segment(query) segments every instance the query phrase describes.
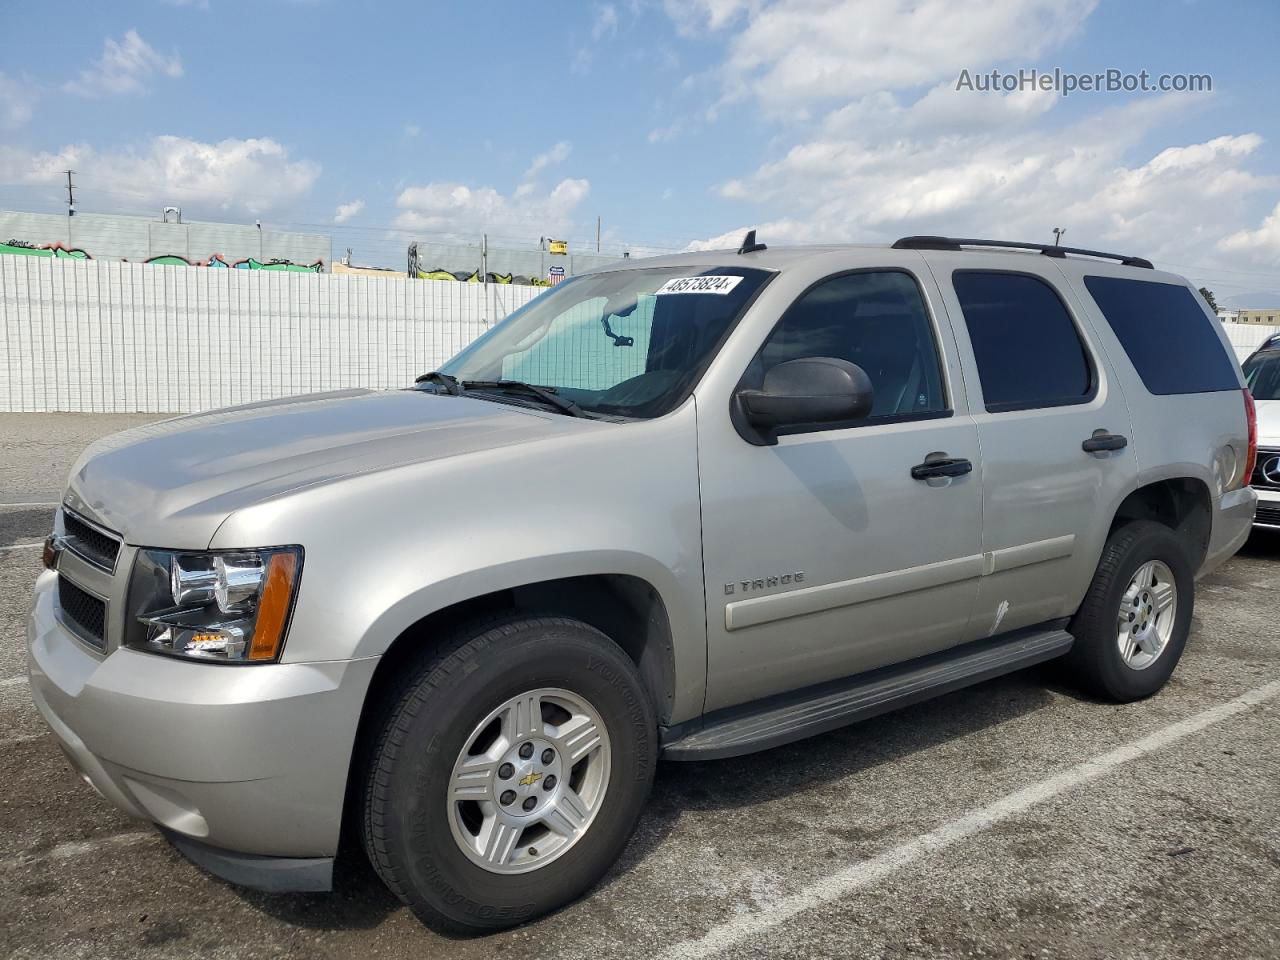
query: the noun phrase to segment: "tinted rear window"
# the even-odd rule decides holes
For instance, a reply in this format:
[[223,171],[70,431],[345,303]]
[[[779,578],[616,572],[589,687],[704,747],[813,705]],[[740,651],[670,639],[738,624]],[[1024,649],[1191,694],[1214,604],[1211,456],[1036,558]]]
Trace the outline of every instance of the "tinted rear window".
[[1239,389],[1236,363],[1228,354],[1204,309],[1190,289],[1176,284],[1098,276],[1085,276],[1086,287],[1118,338],[1149,392],[1158,395],[1185,394]]
[[952,275],[954,287],[973,346],[987,411],[997,412],[1084,402],[1092,392],[1092,370],[1074,323],[1055,290],[1038,277],[1022,274],[959,270]]

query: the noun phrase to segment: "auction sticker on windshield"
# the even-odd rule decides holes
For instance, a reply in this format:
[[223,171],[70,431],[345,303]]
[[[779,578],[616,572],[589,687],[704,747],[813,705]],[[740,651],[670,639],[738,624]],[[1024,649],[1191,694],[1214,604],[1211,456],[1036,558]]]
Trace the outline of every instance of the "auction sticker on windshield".
[[690,294],[695,293],[724,295],[732,291],[737,284],[743,279],[739,276],[696,276],[692,277],[673,278],[667,281],[656,291],[654,295],[673,294]]

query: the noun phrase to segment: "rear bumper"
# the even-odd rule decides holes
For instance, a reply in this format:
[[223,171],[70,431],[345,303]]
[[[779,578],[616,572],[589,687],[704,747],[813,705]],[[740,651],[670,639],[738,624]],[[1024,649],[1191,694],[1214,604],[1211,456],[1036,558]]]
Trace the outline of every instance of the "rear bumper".
[[1197,577],[1202,577],[1214,571],[1238,552],[1248,538],[1254,518],[1257,495],[1252,487],[1244,487],[1223,495],[1217,504],[1213,520],[1209,547],[1202,565],[1197,573]]
[[[77,772],[106,799],[129,814],[158,824],[192,860],[231,881],[271,889],[317,889],[327,878],[337,846],[351,752],[363,702],[377,659],[237,667],[186,662],[120,648],[103,655],[87,648],[64,628],[54,614],[54,573],[39,577],[28,627],[28,660],[32,698]],[[263,858],[294,860],[271,869]],[[291,876],[299,886],[281,886]]]

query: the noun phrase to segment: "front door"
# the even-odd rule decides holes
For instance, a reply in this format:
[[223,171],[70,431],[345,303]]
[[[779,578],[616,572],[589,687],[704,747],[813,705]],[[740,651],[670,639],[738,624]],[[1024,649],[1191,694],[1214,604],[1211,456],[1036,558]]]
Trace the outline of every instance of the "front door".
[[[740,437],[724,419],[699,407],[699,442],[708,628],[708,711],[925,655],[956,643],[967,627],[980,576],[981,468],[976,429],[965,409],[950,331],[939,327],[927,304],[938,296],[931,280],[899,267],[837,273],[808,288],[784,313],[744,373],[742,386],[755,388],[772,365],[801,357],[830,356],[855,362],[869,374],[876,394],[871,416],[859,422],[782,430],[775,446],[755,446]],[[913,478],[912,468],[941,457],[969,460],[973,472],[954,477]]]

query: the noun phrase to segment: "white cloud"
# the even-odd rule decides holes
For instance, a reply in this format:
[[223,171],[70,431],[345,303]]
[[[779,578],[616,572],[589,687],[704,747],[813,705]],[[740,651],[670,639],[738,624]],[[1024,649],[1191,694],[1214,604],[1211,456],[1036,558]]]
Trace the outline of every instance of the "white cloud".
[[395,201],[402,212],[396,218],[396,227],[448,235],[472,235],[484,231],[501,234],[519,233],[534,236],[565,234],[573,225],[575,211],[590,192],[590,184],[586,179],[562,179],[549,193],[540,194],[527,184],[508,196],[491,187],[476,188],[457,183],[433,183],[406,188]]
[[1064,3],[1059,0],[993,0],[979,5],[948,0],[783,0],[759,9],[747,3],[724,0],[698,0],[711,29],[735,22],[739,13],[746,12],[745,27],[732,39],[722,78],[731,97],[751,95],[772,108],[794,110],[797,104],[853,98],[882,90],[922,86],[957,77],[960,70],[1016,58],[1021,67],[1072,35],[1091,13],[1098,0]]
[[34,102],[38,95],[36,85],[28,82],[21,82],[0,70],[0,129],[15,129],[25,124],[32,115]]
[[[950,234],[1051,242],[1053,226],[1067,227],[1069,244],[1135,253],[1176,266],[1230,267],[1233,262],[1280,263],[1280,207],[1264,216],[1258,202],[1272,203],[1280,178],[1259,172],[1262,139],[1254,132],[1215,128],[1211,94],[1170,94],[1118,98],[1096,97],[1064,123],[1053,110],[1062,100],[1055,92],[981,93],[954,89],[958,72],[1047,66],[1038,60],[1079,31],[1097,3],[1062,4],[1056,0],[994,0],[980,5],[934,0],[787,0],[672,0],[667,8],[682,30],[723,30],[727,53],[714,71],[720,99],[707,113],[711,116],[727,102],[748,102],[777,127],[765,161],[717,186],[720,196],[741,203],[735,229],[691,245],[694,249],[736,247],[747,227],[758,226],[763,242],[887,241],[906,234]],[[1162,130],[1199,113],[1209,128],[1199,136],[1161,142]]]
[[180,203],[192,208],[257,214],[276,208],[307,193],[319,175],[320,167],[311,161],[291,159],[286,148],[270,138],[230,139],[211,144],[174,136],[159,136],[140,145],[103,151],[84,144],[66,146],[55,152],[33,152],[11,147],[0,147],[0,182],[28,185],[57,184],[69,168],[76,170],[82,202],[113,209]]
[[648,142],[654,144],[667,142],[673,139],[682,132],[684,125],[682,121],[676,120],[669,124],[655,128],[649,131],[647,138]]
[[1280,202],[1274,209],[1264,218],[1260,226],[1254,230],[1243,230],[1232,233],[1222,239],[1218,245],[1222,251],[1243,256],[1252,261],[1271,266],[1280,266]]
[[173,78],[183,76],[183,66],[176,53],[166,56],[158,52],[139,35],[135,29],[130,29],[120,41],[106,37],[102,56],[89,67],[81,71],[79,77],[63,86],[67,91],[90,97],[137,92],[143,89],[144,83],[156,74]]
[[[1276,179],[1255,175],[1244,166],[1262,142],[1256,134],[1217,137],[1203,142],[1164,149],[1137,163],[1125,159],[1141,139],[1183,106],[1183,101],[1167,98],[1161,101],[1141,101],[1093,115],[1058,131],[980,131],[917,139],[844,138],[821,135],[793,146],[783,157],[721,187],[722,195],[760,205],[787,208],[793,216],[760,225],[762,240],[802,242],[821,240],[889,240],[904,234],[933,233],[1050,241],[1052,226],[1067,226],[1074,244],[1108,248],[1181,263],[1204,263],[1204,253],[1245,214],[1251,195],[1276,186]],[[724,236],[713,239],[713,246],[723,246]]]
[[611,4],[601,4],[596,7],[594,19],[591,31],[592,40],[599,40],[607,34],[611,36],[616,34],[618,25],[618,15],[616,7]]
[[685,35],[693,34],[702,29],[718,30],[730,24],[744,13],[753,13],[761,7],[761,0],[664,0],[664,6],[667,13],[675,22],[678,30]]
[[544,169],[564,162],[571,153],[572,145],[565,141],[559,141],[547,151],[535,156],[523,176],[523,180],[532,180]]
[[421,132],[420,126],[413,124],[406,124],[403,128],[404,135],[411,138],[417,138]]
[[360,213],[365,208],[365,203],[361,198],[347,203],[340,204],[336,209],[333,221],[336,225],[344,223]]
[[829,113],[822,122],[823,133],[834,136],[868,137],[872,135],[897,139],[906,136],[941,136],[1024,126],[1054,107],[1060,99],[1056,93],[1042,90],[979,94],[955,91],[953,84],[945,82],[932,88],[921,98],[904,106],[893,92],[883,91],[864,95]]

